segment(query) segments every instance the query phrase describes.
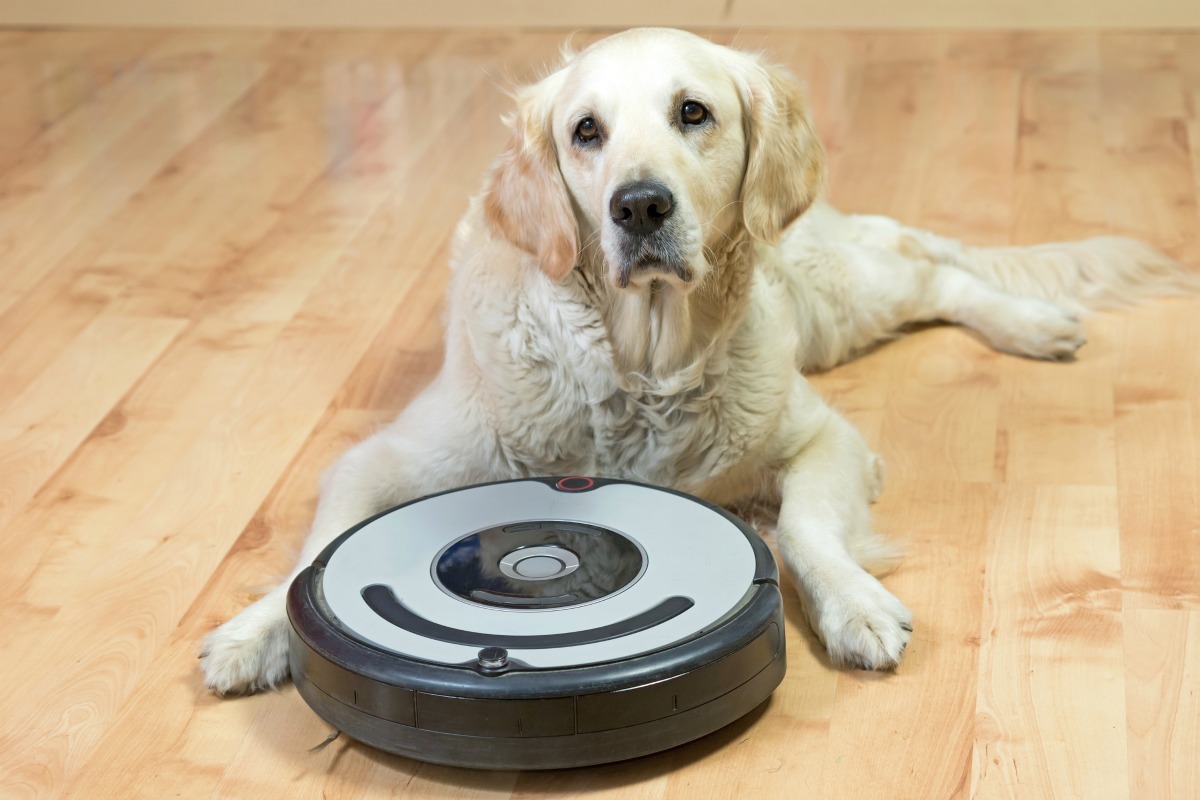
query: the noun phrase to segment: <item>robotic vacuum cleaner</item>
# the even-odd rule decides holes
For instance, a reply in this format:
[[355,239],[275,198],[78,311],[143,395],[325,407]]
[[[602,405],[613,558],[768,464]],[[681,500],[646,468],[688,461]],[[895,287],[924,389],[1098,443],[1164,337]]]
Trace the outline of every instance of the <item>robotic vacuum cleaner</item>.
[[636,757],[688,742],[732,722],[766,700],[785,673],[782,607],[775,564],[767,547],[745,523],[718,507],[677,492],[629,482],[582,477],[512,480],[464,488],[415,500],[369,519],[337,538],[291,585],[288,597],[291,672],[300,695],[330,725],[369,745],[415,759],[477,768],[538,769],[581,766]]

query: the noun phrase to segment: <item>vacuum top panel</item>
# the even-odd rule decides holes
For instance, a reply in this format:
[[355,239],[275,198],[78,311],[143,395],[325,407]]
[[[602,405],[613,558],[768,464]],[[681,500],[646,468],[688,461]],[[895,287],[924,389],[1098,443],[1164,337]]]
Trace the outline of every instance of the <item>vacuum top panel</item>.
[[383,514],[343,537],[327,552],[321,587],[324,602],[339,624],[355,636],[379,648],[424,661],[451,665],[473,662],[484,647],[504,647],[510,659],[534,669],[568,667],[614,661],[657,650],[711,628],[743,603],[755,578],[755,553],[745,535],[724,515],[691,498],[640,485],[567,478],[555,484],[534,480],[479,486],[427,498]]

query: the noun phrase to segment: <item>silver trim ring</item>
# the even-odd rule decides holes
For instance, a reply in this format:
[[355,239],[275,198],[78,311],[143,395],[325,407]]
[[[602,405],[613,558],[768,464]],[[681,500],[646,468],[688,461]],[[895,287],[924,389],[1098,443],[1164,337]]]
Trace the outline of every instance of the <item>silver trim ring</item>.
[[[498,564],[500,571],[509,578],[524,581],[557,579],[570,574],[576,570],[580,564],[578,556],[570,550],[560,545],[541,545],[516,549],[504,556]],[[520,565],[532,559],[524,571]],[[553,562],[558,562],[559,568],[554,568]]]

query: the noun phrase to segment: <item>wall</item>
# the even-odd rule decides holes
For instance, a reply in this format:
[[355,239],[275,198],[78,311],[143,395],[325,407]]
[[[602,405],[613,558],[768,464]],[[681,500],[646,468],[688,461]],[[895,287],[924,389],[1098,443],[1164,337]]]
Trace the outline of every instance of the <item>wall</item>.
[[654,24],[696,27],[913,28],[1144,28],[1200,27],[1200,0],[904,0],[600,0],[573,3],[566,0],[235,0],[0,0],[0,25],[243,26],[301,27],[622,27]]

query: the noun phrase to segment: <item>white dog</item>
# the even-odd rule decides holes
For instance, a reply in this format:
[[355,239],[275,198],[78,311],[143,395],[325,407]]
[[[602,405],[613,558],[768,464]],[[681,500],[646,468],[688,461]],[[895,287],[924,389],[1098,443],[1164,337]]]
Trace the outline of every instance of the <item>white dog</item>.
[[[868,507],[881,490],[881,464],[854,428],[825,404],[803,377],[804,370],[829,368],[914,322],[939,319],[971,327],[999,350],[1036,358],[1069,359],[1084,342],[1078,310],[1173,290],[1190,281],[1171,260],[1134,241],[1112,238],[1031,248],[976,249],[881,218],[842,215],[820,200],[825,161],[802,97],[785,75],[757,59],[680,31],[652,29],[626,32],[594,44],[518,96],[512,145],[496,162],[456,233],[444,368],[438,377],[390,426],[347,452],[325,475],[313,529],[299,560],[305,566],[337,535],[384,508],[463,484],[529,476],[568,474],[613,476],[673,487],[725,505],[754,498],[780,503],[777,538],[781,558],[813,627],[835,664],[885,670],[898,664],[913,628],[910,611],[865,570],[892,553],[873,531]],[[208,636],[202,655],[207,684],[218,692],[245,692],[275,685],[287,676],[286,582]]]

